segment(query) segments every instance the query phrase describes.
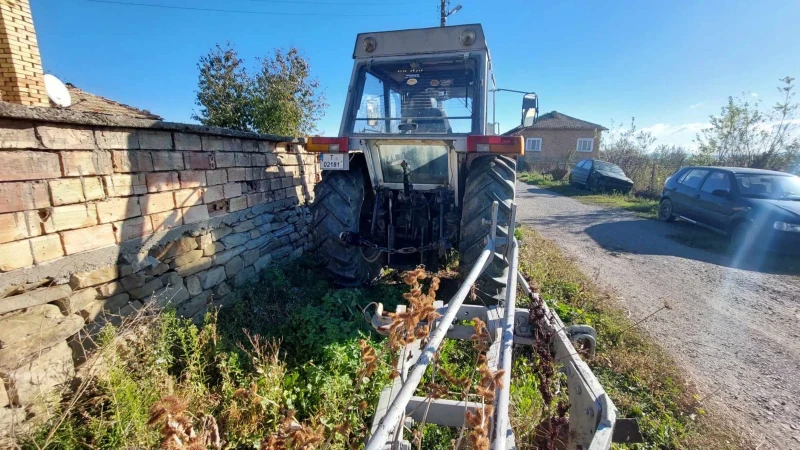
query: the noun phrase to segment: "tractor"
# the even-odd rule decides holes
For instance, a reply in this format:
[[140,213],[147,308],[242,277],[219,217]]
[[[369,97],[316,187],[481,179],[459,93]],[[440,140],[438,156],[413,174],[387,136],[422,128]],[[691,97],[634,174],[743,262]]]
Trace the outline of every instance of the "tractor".
[[[491,61],[482,27],[476,24],[444,27],[358,34],[353,55],[354,65],[338,137],[308,137],[306,149],[320,154],[322,178],[311,206],[317,252],[337,284],[355,286],[371,281],[385,265],[406,269],[421,264],[434,268],[453,248],[458,250],[462,282],[448,303],[434,301],[439,318],[421,325],[428,333],[406,345],[396,363],[393,385],[385,387],[377,405],[366,450],[413,448],[404,433],[415,422],[454,427],[464,426],[467,411],[481,410],[490,415],[487,438],[491,450],[512,450],[517,448],[509,417],[513,348],[544,345],[565,373],[570,406],[566,449],[607,450],[615,442],[641,442],[636,425],[616,418],[616,409],[581,355],[593,356],[598,333],[588,325],[565,325],[531,288],[518,271],[519,245],[514,235],[517,206],[515,202],[516,157],[523,154],[523,137],[496,135],[497,122],[488,122],[488,103],[500,89],[495,88]],[[414,396],[421,382],[445,339],[472,339],[474,330],[461,322],[475,319],[487,324],[491,342],[486,355],[491,372],[504,376],[491,403]],[[394,316],[385,312],[379,302],[370,322],[379,334],[388,334],[395,318],[407,310],[400,304]],[[534,93],[523,93],[521,125],[532,126],[537,119],[538,99]],[[517,291],[526,295],[529,308],[517,308]],[[478,298],[481,304],[465,304],[465,300]]]
[[[358,34],[353,55],[354,65],[338,137],[308,137],[307,150],[321,153],[322,178],[312,208],[318,253],[337,284],[348,286],[360,285],[373,279],[385,265],[402,269],[420,264],[435,267],[451,250],[458,249],[460,271],[468,274],[486,243],[493,201],[499,203],[498,236],[506,237],[512,204],[515,198],[516,158],[523,153],[523,137],[495,135],[496,124],[488,121],[488,104],[496,93],[490,53],[480,24]],[[498,250],[476,283],[478,295],[486,302],[503,298],[509,267]],[[522,125],[531,126],[537,117],[538,101],[532,92],[523,98]]]

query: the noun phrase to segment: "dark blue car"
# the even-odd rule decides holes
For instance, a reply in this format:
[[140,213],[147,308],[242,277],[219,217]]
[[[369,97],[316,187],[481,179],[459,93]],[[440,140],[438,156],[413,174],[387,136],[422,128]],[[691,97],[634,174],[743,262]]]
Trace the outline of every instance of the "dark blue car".
[[669,221],[679,218],[730,236],[732,247],[746,249],[767,249],[800,256],[800,177],[781,172],[756,169],[725,167],[684,167],[667,180],[661,197],[658,216],[660,220]]

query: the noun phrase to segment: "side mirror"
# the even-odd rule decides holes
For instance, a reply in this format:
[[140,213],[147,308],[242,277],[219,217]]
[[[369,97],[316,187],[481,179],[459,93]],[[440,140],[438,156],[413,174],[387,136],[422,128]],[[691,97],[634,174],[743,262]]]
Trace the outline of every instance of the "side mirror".
[[714,196],[724,198],[730,198],[731,196],[730,192],[726,190],[715,190],[710,193]]
[[529,127],[534,125],[538,116],[538,96],[534,93],[528,93],[523,97],[522,108],[522,116],[521,125],[524,127]]

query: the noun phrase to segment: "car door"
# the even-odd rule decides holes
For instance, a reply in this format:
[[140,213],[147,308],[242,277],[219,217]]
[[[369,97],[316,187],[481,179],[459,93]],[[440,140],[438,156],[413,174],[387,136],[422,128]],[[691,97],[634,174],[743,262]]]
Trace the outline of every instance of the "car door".
[[582,165],[587,161],[585,160],[580,160],[579,162],[575,164],[571,170],[570,177],[572,183],[579,183],[581,171],[582,171]]
[[733,185],[731,174],[725,171],[713,170],[705,179],[699,191],[699,198],[697,198],[695,204],[697,220],[707,225],[721,230],[725,230],[734,212]]
[[593,160],[586,160],[583,165],[582,167],[580,179],[579,178],[578,182],[585,185],[588,181],[589,175],[590,175],[593,164]]
[[685,173],[679,180],[672,196],[673,200],[673,208],[676,214],[692,220],[699,220],[694,206],[700,197],[699,190],[704,180],[711,170],[706,168],[692,168]]

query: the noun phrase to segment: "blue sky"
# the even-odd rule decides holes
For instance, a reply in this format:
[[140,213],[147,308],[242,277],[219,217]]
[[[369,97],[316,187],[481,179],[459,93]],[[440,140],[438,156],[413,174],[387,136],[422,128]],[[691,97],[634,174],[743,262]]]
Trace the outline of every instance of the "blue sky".
[[[607,126],[636,120],[638,126],[653,131],[662,143],[690,144],[695,132],[725,103],[727,96],[741,94],[773,104],[779,77],[800,75],[800,1],[675,0],[666,2],[636,1],[569,1],[453,0],[452,6],[461,3],[464,8],[449,19],[451,24],[482,23],[489,43],[499,87],[538,92],[542,112],[553,110]],[[76,0],[30,0],[45,71],[90,92],[157,113],[169,121],[189,122],[194,109],[198,59],[217,43],[231,42],[248,62],[255,64],[255,58],[269,54],[274,47],[296,46],[305,53],[331,104],[319,128],[329,135],[337,134],[352,65],[351,54],[357,32],[438,26],[438,0],[305,0],[294,4],[289,0],[110,0],[124,2],[248,11],[244,13],[179,10]],[[516,94],[499,94],[497,115],[503,131],[518,124],[520,99]]]

